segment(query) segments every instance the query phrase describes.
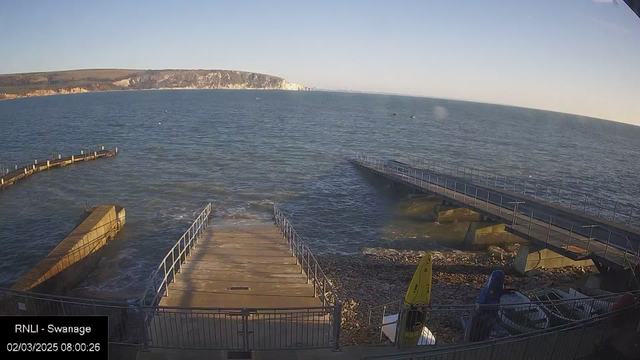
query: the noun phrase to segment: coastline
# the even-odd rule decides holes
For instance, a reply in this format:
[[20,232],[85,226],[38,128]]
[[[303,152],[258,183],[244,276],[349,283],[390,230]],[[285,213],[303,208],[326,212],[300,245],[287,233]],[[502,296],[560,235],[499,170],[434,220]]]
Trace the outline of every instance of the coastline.
[[[315,91],[310,89],[303,90],[276,88],[202,88],[180,87],[178,88],[164,88],[142,89],[130,89],[108,90],[88,90],[83,88],[84,91],[55,92],[40,94],[30,94],[7,97],[0,97],[0,101],[4,101],[28,98],[45,97],[50,96],[71,95],[91,93],[123,92],[152,91],[179,90],[249,90],[280,91],[289,91],[293,92],[306,91]],[[3,94],[6,95],[17,95],[15,94]]]

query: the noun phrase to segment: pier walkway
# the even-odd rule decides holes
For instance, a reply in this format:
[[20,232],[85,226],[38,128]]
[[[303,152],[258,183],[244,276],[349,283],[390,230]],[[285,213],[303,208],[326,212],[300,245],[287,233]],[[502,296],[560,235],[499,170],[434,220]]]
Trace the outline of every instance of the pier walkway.
[[104,145],[95,151],[81,151],[80,154],[63,157],[59,154],[57,159],[46,160],[38,162],[38,160],[34,160],[33,164],[22,166],[15,166],[14,170],[0,169],[0,191],[13,184],[19,180],[23,179],[41,171],[62,167],[73,164],[77,162],[82,162],[115,156],[119,153],[117,147],[113,150],[104,149]]
[[152,275],[150,285],[140,303],[147,309],[145,315],[147,343],[149,347],[196,349],[222,349],[243,351],[283,349],[338,348],[341,313],[340,303],[325,275],[312,254],[280,210],[274,205],[274,223],[260,223],[222,228],[208,227],[211,208],[210,203],[192,225],[168,253]]
[[638,248],[640,235],[637,230],[621,224],[613,224],[607,220],[598,220],[587,214],[582,214],[555,204],[548,204],[520,194],[474,182],[466,178],[434,171],[428,168],[420,168],[396,161],[385,161],[365,156],[359,156],[349,162],[393,181],[410,187],[419,191],[433,194],[450,203],[468,208],[506,225],[506,230],[529,241],[535,245],[551,250],[574,260],[592,259],[601,269],[632,269],[638,266],[640,257]]

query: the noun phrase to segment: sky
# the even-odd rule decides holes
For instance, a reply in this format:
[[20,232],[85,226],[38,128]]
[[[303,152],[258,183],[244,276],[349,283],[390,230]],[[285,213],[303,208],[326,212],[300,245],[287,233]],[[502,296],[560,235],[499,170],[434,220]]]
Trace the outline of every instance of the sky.
[[503,104],[572,113],[640,125],[640,20],[622,0],[593,0],[373,1],[165,1],[63,1],[0,0],[0,74],[85,68],[186,69],[228,69],[252,71],[282,76],[290,81],[317,88],[393,93]]

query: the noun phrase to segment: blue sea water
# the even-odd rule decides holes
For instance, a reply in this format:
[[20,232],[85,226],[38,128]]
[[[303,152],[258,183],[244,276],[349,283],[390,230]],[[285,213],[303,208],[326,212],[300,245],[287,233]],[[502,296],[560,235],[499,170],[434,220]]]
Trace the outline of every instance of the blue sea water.
[[[322,92],[181,90],[95,93],[22,99],[0,102],[0,166],[9,167],[51,157],[54,152],[67,155],[100,145],[120,148],[118,157],[74,165],[41,173],[0,192],[0,285],[8,286],[43,257],[74,228],[86,204],[115,203],[126,207],[128,225],[104,250],[100,269],[81,286],[95,290],[140,291],[150,272],[206,204],[212,202],[215,220],[222,223],[270,219],[273,203],[279,203],[315,253],[353,253],[363,246],[392,245],[396,238],[389,235],[389,226],[399,195],[347,163],[346,158],[362,152],[386,158],[404,158],[415,155],[547,181],[584,192],[636,204],[640,194],[640,127],[545,111],[459,101],[396,96]],[[432,241],[439,241],[437,231],[429,235]]]

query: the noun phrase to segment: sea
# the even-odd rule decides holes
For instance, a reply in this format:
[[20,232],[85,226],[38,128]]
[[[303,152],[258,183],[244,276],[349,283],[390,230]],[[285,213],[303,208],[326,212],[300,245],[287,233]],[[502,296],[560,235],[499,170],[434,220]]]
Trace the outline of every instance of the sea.
[[553,112],[489,104],[419,97],[329,92],[257,91],[247,90],[166,90],[93,93],[42,97],[0,101],[0,167],[9,168],[51,158],[58,154],[65,156],[102,146],[111,149],[118,146],[119,156],[41,172],[0,192],[0,287],[7,287],[50,252],[77,224],[86,207],[110,202],[126,207],[126,227],[102,250],[100,266],[78,286],[79,290],[140,295],[151,272],[202,209],[211,202],[214,224],[223,226],[271,220],[274,203],[281,207],[313,252],[320,254],[356,254],[366,247],[419,248],[427,244],[446,245],[462,231],[459,224],[442,224],[406,216],[408,195],[350,164],[347,159],[361,153],[388,159],[406,159],[415,156],[542,181],[602,197],[637,205],[640,197],[640,127],[598,119]]

